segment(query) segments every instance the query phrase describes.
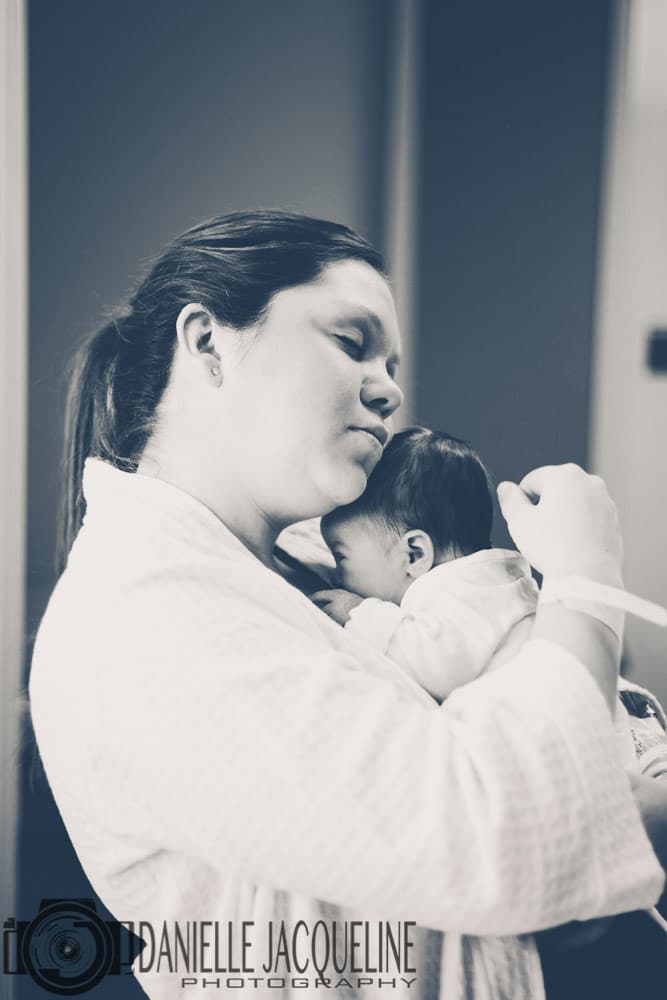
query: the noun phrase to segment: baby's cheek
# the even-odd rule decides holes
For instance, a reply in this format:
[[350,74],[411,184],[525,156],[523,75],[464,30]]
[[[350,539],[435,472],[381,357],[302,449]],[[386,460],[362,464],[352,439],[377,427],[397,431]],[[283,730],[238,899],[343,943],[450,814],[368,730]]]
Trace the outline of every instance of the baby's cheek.
[[360,575],[356,572],[354,564],[346,560],[340,570],[340,588],[349,591],[358,592],[357,588],[361,583]]

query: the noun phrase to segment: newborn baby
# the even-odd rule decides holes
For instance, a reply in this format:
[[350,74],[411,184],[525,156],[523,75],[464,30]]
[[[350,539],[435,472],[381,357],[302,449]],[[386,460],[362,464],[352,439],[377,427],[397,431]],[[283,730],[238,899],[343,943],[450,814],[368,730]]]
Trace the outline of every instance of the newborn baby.
[[493,507],[488,475],[478,455],[464,441],[424,428],[412,428],[395,435],[368,481],[367,489],[357,501],[337,509],[322,519],[322,533],[335,559],[340,590],[320,592],[313,599],[338,622],[383,650],[435,698],[442,700],[457,687],[510,659],[529,635],[539,593],[526,560],[517,552],[490,547]]
[[[314,593],[313,600],[344,627],[385,652],[437,700],[444,700],[455,688],[510,660],[530,634],[539,592],[526,560],[518,552],[490,547],[493,506],[488,474],[477,453],[460,439],[417,426],[395,435],[370,477],[364,494],[352,504],[338,508],[322,519],[321,532],[335,559],[339,589]],[[667,774],[667,723],[658,701],[649,693],[622,680],[616,723],[628,768],[657,778]]]

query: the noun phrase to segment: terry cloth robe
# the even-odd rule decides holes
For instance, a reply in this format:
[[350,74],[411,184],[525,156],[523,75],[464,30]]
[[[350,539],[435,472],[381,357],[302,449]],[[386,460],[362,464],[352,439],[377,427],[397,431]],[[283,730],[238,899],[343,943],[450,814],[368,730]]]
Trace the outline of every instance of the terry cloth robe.
[[345,630],[365,639],[394,660],[426,690],[441,701],[456,688],[510,660],[529,637],[537,605],[538,589],[526,560],[517,552],[495,548],[484,550],[437,565],[409,585],[400,605],[372,598],[363,600],[351,613]]
[[[84,479],[86,517],[38,632],[30,682],[33,721],[44,767],[68,833],[94,889],[119,921],[150,922],[154,930],[195,921],[252,921],[257,943],[248,958],[259,970],[268,921],[336,921],[416,920],[416,981],[408,988],[397,973],[391,1000],[540,999],[543,981],[531,932],[567,921],[651,906],[660,894],[664,876],[644,831],[618,756],[612,720],[597,687],[579,661],[556,644],[530,640],[511,664],[458,690],[441,706],[389,660],[349,635],[285,580],[259,562],[204,504],[165,482],[88,459]],[[183,973],[148,962],[148,972],[134,971],[151,1000],[191,997],[193,987],[182,987]],[[312,965],[303,989],[284,973],[285,989],[247,982],[244,995],[322,999]],[[376,977],[368,988],[349,972],[351,987],[336,996],[387,998]]]

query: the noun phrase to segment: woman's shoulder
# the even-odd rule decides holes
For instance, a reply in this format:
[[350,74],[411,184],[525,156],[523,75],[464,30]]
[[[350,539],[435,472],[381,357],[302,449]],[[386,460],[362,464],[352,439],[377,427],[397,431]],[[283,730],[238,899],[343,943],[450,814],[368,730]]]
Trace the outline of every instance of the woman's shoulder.
[[162,550],[146,537],[134,549],[88,544],[85,534],[55,591],[40,626],[33,661],[34,688],[51,692],[54,684],[87,689],[101,674],[127,679],[134,685],[152,662],[165,681],[173,671],[207,669],[206,664],[240,663],[262,653],[268,662],[283,648],[331,649],[339,631],[303,594],[330,584],[325,575],[333,564],[316,522],[287,530],[279,539],[289,562],[286,578],[269,569],[238,543],[211,551],[183,544]]

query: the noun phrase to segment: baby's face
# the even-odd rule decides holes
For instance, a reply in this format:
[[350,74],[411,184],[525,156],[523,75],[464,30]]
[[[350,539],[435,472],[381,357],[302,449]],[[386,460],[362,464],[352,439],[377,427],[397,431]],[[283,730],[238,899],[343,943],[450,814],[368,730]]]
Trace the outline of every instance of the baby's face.
[[330,525],[324,524],[322,530],[323,536],[336,561],[339,586],[365,598],[373,597],[399,604],[410,581],[406,576],[401,547],[398,539],[394,540],[384,528],[365,516],[360,516]]

